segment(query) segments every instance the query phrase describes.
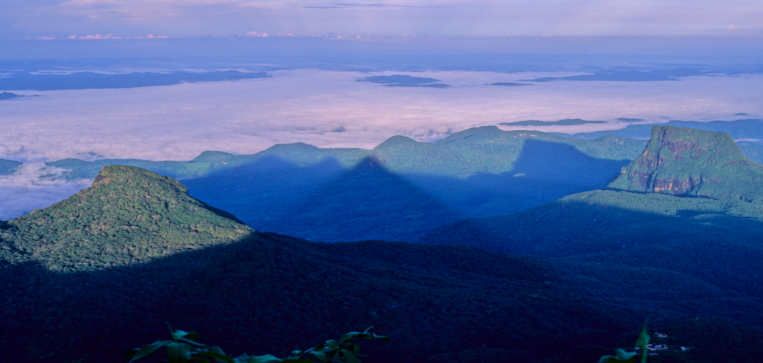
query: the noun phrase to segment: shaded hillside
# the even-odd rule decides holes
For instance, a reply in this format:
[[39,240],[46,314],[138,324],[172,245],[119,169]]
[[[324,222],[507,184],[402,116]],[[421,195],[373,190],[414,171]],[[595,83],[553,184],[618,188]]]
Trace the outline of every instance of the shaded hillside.
[[0,236],[5,246],[0,252],[6,262],[17,264],[29,261],[40,261],[48,269],[59,271],[88,270],[147,261],[164,255],[238,239],[250,233],[251,229],[233,220],[230,214],[212,208],[188,195],[187,188],[175,180],[139,168],[112,165],[104,168],[90,187],[61,202],[55,204],[43,210],[36,210],[22,217],[8,221]]
[[[462,244],[503,252],[558,257],[587,262],[659,268],[693,276],[716,286],[722,286],[758,299],[763,298],[763,285],[758,282],[763,270],[758,261],[763,258],[763,247],[759,243],[763,230],[763,205],[757,197],[761,166],[746,159],[727,134],[660,126],[654,128],[653,136],[642,156],[635,160],[610,186],[631,186],[639,192],[600,190],[571,195],[554,202],[516,214],[498,217],[469,219],[433,230],[420,240],[425,244]],[[696,180],[691,188],[676,189],[676,180]],[[662,189],[661,185],[673,182],[673,188]],[[644,188],[643,180],[649,181]]]
[[642,154],[623,170],[617,178],[608,184],[606,188],[642,192],[649,192],[717,198],[737,198],[750,202],[755,201],[760,202],[763,195],[763,166],[746,158],[729,134],[725,133],[667,126],[655,126],[652,130],[652,136]]
[[[575,140],[537,132],[506,132],[494,127],[482,127],[457,133],[435,143],[422,143],[400,136],[393,137],[376,147],[363,162],[348,168],[346,162],[329,158],[317,159],[313,164],[293,162],[274,152],[268,158],[234,169],[195,179],[185,181],[193,195],[219,208],[230,211],[255,229],[292,235],[313,240],[331,241],[377,239],[413,241],[432,228],[464,217],[485,216],[517,212],[570,194],[602,187],[644,147],[640,141],[610,138],[588,141]],[[357,224],[350,226],[345,225],[353,216]],[[283,151],[292,147],[282,145]]]
[[[697,348],[678,361],[696,361],[701,357],[716,362],[753,358],[762,348],[763,336],[753,325],[763,303],[688,276],[664,270],[608,266],[535,257],[513,256],[460,246],[431,246],[386,242],[318,244],[284,236],[250,231],[235,242],[213,236],[200,248],[179,250],[143,262],[118,254],[112,266],[67,273],[55,268],[61,256],[52,248],[66,227],[37,229],[35,218],[21,218],[3,225],[1,282],[6,289],[0,300],[0,319],[5,325],[0,335],[2,361],[120,361],[126,350],[166,336],[166,321],[178,328],[198,330],[207,343],[223,345],[228,352],[284,355],[296,347],[312,346],[343,332],[374,326],[374,331],[392,337],[392,343],[364,343],[365,362],[472,362],[497,361],[528,362],[593,362],[617,345],[630,347],[639,323],[649,315],[653,328],[681,336],[668,344],[676,351],[682,343]],[[144,183],[151,183],[153,193],[174,198],[177,205],[157,204],[164,209],[156,220],[170,230],[177,211],[184,211],[189,225],[207,224],[217,231],[237,231],[245,227],[185,195],[179,182],[134,168],[110,167],[104,171],[77,209],[56,205],[35,214],[73,221],[107,215],[109,210],[87,204],[119,206],[125,219],[139,215],[140,209],[129,211],[123,202],[143,193]],[[12,245],[29,239],[37,241],[38,252],[32,258],[16,260]],[[145,237],[164,247],[165,230],[141,226]],[[750,350],[719,351],[715,345],[741,343]],[[102,240],[102,247],[118,249],[128,240]],[[87,252],[85,235],[67,242]],[[98,256],[73,254],[72,265]],[[706,330],[725,333],[706,335]]]
[[47,163],[45,165],[66,169],[60,177],[68,180],[81,179],[91,179],[98,175],[102,167],[109,165],[122,165],[138,167],[176,178],[197,178],[246,165],[257,163],[268,165],[270,160],[274,158],[301,166],[313,165],[328,160],[334,160],[345,167],[351,167],[370,154],[370,151],[361,149],[322,149],[302,143],[293,144],[279,144],[259,153],[251,155],[237,155],[215,151],[205,151],[189,162],[175,161],[151,161],[135,159],[103,159],[92,161],[86,161],[78,159],[64,159]]
[[8,160],[0,159],[0,175],[9,175],[15,172],[17,169],[22,163],[14,161]]
[[[694,121],[672,121],[665,123],[661,123],[655,125],[661,125],[692,128],[702,130],[727,132],[736,140],[745,155],[752,160],[763,164],[763,154],[759,152],[763,145],[763,120],[757,119],[747,119],[745,120],[700,122]],[[595,139],[607,135],[611,135],[626,138],[646,139],[650,137],[651,131],[655,124],[638,124],[636,125],[628,125],[625,129],[601,131],[586,133],[580,133],[568,136],[583,139]],[[633,122],[643,121],[637,119]]]

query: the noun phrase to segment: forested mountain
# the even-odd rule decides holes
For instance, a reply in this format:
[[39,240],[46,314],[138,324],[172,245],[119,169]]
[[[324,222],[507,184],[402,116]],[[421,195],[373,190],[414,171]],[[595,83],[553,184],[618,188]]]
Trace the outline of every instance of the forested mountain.
[[607,188],[643,192],[653,192],[680,195],[721,199],[740,199],[750,202],[761,203],[763,195],[763,165],[754,162],[745,157],[740,148],[727,133],[707,131],[669,126],[655,126],[652,131],[652,135],[643,153],[626,168],[624,168],[619,176],[607,185]]
[[433,230],[420,240],[425,244],[464,244],[509,253],[561,257],[581,261],[659,268],[692,275],[717,286],[722,286],[763,299],[763,285],[759,281],[763,269],[758,262],[763,256],[760,237],[763,233],[763,204],[758,197],[759,183],[763,175],[760,165],[745,158],[727,134],[678,128],[657,126],[645,151],[608,186],[609,190],[592,191],[568,196],[557,201],[513,215],[470,219]]
[[516,212],[578,192],[600,188],[643,149],[643,141],[609,137],[592,140],[580,140],[532,131],[503,131],[495,127],[481,127],[460,132],[434,143],[418,142],[402,136],[392,137],[372,150],[354,149],[322,149],[301,143],[278,145],[254,155],[235,155],[219,152],[205,152],[190,162],[105,159],[90,162],[74,159],[58,160],[47,165],[68,169],[63,178],[93,178],[103,166],[114,164],[136,166],[184,180],[192,195],[216,207],[231,212],[254,229],[287,234],[316,241],[336,241],[376,239],[413,241],[434,227],[469,217],[498,215]]
[[[287,234],[318,241],[334,241],[375,239],[413,241],[432,228],[468,217],[497,215],[516,212],[554,200],[569,194],[602,187],[644,147],[640,141],[607,137],[592,141],[582,141],[536,132],[506,132],[494,127],[483,127],[457,133],[435,143],[424,143],[400,136],[391,138],[378,146],[353,165],[329,157],[315,158],[313,163],[296,163],[271,153],[272,157],[205,177],[185,181],[192,195],[214,206],[231,212],[255,229]],[[281,152],[295,148],[284,144]],[[326,152],[315,148],[311,153]]]
[[113,165],[104,168],[90,187],[63,201],[42,210],[36,210],[19,218],[8,221],[1,235],[5,247],[0,252],[5,262],[15,264],[36,261],[48,269],[56,271],[80,271],[143,262],[165,255],[239,239],[251,233],[251,229],[243,225],[228,213],[214,209],[188,195],[186,187],[174,179],[134,167]]
[[280,235],[253,231],[230,216],[190,197],[178,181],[136,168],[114,166],[105,168],[91,187],[56,205],[0,225],[0,281],[6,289],[0,300],[4,328],[0,333],[0,358],[5,361],[118,361],[126,350],[166,336],[166,321],[177,328],[198,330],[208,343],[223,345],[230,353],[285,354],[295,347],[312,346],[343,332],[374,326],[374,331],[392,337],[392,343],[372,342],[364,346],[364,362],[473,362],[496,361],[529,362],[593,362],[616,346],[630,347],[641,322],[649,316],[651,328],[667,333],[669,349],[652,361],[697,361],[700,357],[714,362],[753,359],[763,347],[763,335],[755,327],[763,324],[757,316],[763,305],[754,294],[712,283],[689,274],[660,268],[510,255],[463,246],[433,246],[392,242],[316,243]]

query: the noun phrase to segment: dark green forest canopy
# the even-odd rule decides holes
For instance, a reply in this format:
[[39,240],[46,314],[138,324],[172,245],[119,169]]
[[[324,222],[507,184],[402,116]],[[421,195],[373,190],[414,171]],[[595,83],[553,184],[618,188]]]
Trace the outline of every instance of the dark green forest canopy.
[[[680,194],[668,189],[627,191],[619,190],[598,190],[571,195],[554,202],[511,215],[469,219],[435,229],[421,239],[421,243],[468,245],[503,252],[564,258],[578,261],[658,268],[692,276],[715,286],[720,286],[759,299],[763,298],[763,284],[758,283],[763,270],[758,261],[763,260],[763,247],[759,243],[763,230],[763,204],[758,197],[760,165],[745,159],[728,134],[657,126],[644,155],[633,162],[620,177],[626,181],[633,170],[648,176],[645,180],[654,181],[665,176],[683,175],[697,181],[693,189],[687,188]],[[609,185],[616,187],[626,182],[618,179]]]
[[573,139],[536,131],[503,131],[493,126],[465,130],[451,135],[434,143],[420,142],[401,136],[392,137],[371,150],[357,149],[322,149],[302,143],[276,145],[260,153],[249,155],[237,155],[221,152],[207,151],[190,161],[150,161],[134,159],[103,159],[89,162],[77,159],[64,159],[46,164],[69,170],[62,175],[67,179],[94,178],[103,166],[114,164],[135,166],[177,178],[196,178],[250,164],[270,158],[275,158],[300,166],[316,165],[330,160],[335,161],[346,169],[352,168],[369,156],[377,158],[390,171],[408,173],[414,172],[438,175],[458,175],[480,173],[499,173],[511,170],[514,162],[520,157],[525,141],[530,140],[570,146],[590,157],[608,160],[633,160],[643,148],[644,141],[613,137],[604,137],[594,140]]
[[22,217],[8,221],[6,227],[0,234],[4,247],[0,252],[4,260],[15,264],[27,261],[37,261],[52,270],[70,271],[87,270],[147,261],[164,255],[214,244],[235,241],[251,232],[250,228],[233,220],[231,215],[213,209],[188,195],[187,188],[175,180],[149,171],[133,167],[112,165],[105,167],[94,181],[92,186],[63,201],[42,210],[36,210]]
[[[727,357],[749,360],[762,349],[763,335],[754,328],[762,304],[737,291],[719,288],[691,275],[662,269],[502,254],[464,246],[435,246],[375,241],[356,243],[313,243],[291,237],[251,231],[224,212],[212,209],[187,195],[185,187],[178,181],[136,168],[113,165],[104,169],[91,187],[68,200],[2,225],[0,279],[7,290],[0,297],[1,342],[0,359],[5,361],[76,360],[115,361],[129,349],[166,335],[166,322],[200,331],[211,344],[223,345],[227,352],[286,355],[293,347],[319,344],[328,336],[370,327],[393,338],[391,345],[364,344],[365,362],[468,362],[501,361],[509,357],[518,362],[594,361],[617,346],[630,346],[645,316],[651,317],[651,326],[672,336],[671,344],[697,347],[678,361],[695,361],[700,357],[714,361]],[[741,348],[719,351],[716,344]]]

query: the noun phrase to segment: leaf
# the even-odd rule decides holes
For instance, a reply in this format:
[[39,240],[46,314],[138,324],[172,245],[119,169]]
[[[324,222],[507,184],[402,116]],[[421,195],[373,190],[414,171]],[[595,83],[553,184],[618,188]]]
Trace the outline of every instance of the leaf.
[[343,343],[349,340],[351,340],[357,337],[360,333],[356,332],[352,332],[344,334],[340,337],[340,343]]
[[346,349],[341,349],[340,351],[343,356],[345,357],[347,362],[352,363],[361,363],[359,359],[356,357],[354,353]]
[[601,357],[598,363],[619,363],[617,362],[623,363],[630,362],[635,363],[635,358],[636,354],[635,352],[631,353],[626,352],[621,349],[617,349],[615,356],[610,355]]
[[328,340],[325,345],[331,350],[336,350],[340,348],[338,343],[334,340]]
[[167,352],[168,358],[171,363],[181,363],[186,362],[191,360],[191,348],[188,344],[173,342],[168,344],[167,345]]
[[327,358],[328,360],[326,353],[320,350],[318,350],[310,352],[315,358],[320,360],[322,362],[327,362]]
[[249,357],[249,359],[245,362],[250,363],[269,363],[280,362],[289,361],[287,360],[283,360],[272,355],[268,354],[268,355]]
[[220,363],[235,363],[234,359],[227,355],[223,353],[214,352],[210,351],[206,351],[202,352],[199,352],[195,354],[198,356],[203,356],[212,358],[215,362]]
[[159,349],[172,341],[157,341],[149,345],[145,345],[139,349],[133,349],[127,353],[127,358],[131,358],[129,362],[133,362],[142,359],[151,355]]

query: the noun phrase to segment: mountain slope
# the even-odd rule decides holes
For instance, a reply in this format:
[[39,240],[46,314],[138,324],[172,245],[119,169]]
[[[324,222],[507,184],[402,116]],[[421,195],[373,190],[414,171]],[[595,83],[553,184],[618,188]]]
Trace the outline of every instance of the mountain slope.
[[[506,132],[494,127],[481,127],[457,133],[435,143],[424,143],[400,136],[392,137],[352,164],[331,157],[315,158],[313,163],[298,163],[279,154],[287,150],[286,146],[272,152],[269,158],[201,178],[186,180],[192,195],[219,208],[230,211],[257,230],[275,232],[320,241],[379,239],[413,241],[434,227],[466,217],[498,215],[520,211],[570,194],[602,187],[644,147],[642,141],[608,138],[591,141],[576,140],[538,132]],[[350,228],[346,224],[354,214],[359,223]],[[358,191],[367,191],[365,196],[358,195]]]
[[[332,336],[373,325],[376,332],[392,336],[392,343],[364,343],[365,362],[467,362],[498,361],[531,362],[594,361],[618,344],[630,345],[642,319],[650,315],[653,328],[682,337],[670,345],[697,345],[696,349],[678,361],[752,359],[763,347],[763,335],[754,327],[763,304],[737,292],[713,286],[693,277],[664,270],[606,266],[593,263],[501,254],[462,246],[430,246],[391,242],[313,243],[290,237],[247,230],[240,236],[241,224],[187,196],[179,182],[132,167],[107,167],[94,185],[66,202],[35,213],[36,217],[18,219],[0,227],[3,233],[0,279],[5,290],[1,297],[0,359],[4,361],[119,361],[126,350],[166,336],[166,321],[178,328],[199,330],[205,342],[222,345],[228,352],[284,355],[294,348],[315,345]],[[68,237],[66,246],[77,245],[65,266],[54,246],[76,228],[37,226],[37,219],[116,221],[111,210],[120,209],[119,221],[132,220],[152,204],[157,204],[156,221],[173,232],[185,225],[209,225],[209,240],[164,240],[174,236],[148,223],[123,240],[88,236]],[[115,257],[109,267],[79,268],[81,262],[100,257],[86,242],[93,238],[104,252],[137,241],[149,241],[170,253],[138,263],[125,254],[102,254]],[[22,260],[7,252],[20,242],[35,243],[34,255]],[[712,342],[723,344],[741,342],[751,351],[718,352]],[[724,332],[737,339],[702,335],[705,330]],[[136,196],[145,198],[144,188],[150,188],[151,202],[132,202]],[[176,249],[185,241],[204,248]]]
[[[744,158],[727,134],[656,126],[645,153],[633,162],[609,187],[631,188],[637,191],[607,190],[592,191],[571,195],[554,202],[512,215],[469,219],[435,229],[419,240],[428,244],[462,244],[510,253],[558,257],[589,262],[654,267],[684,274],[758,298],[763,297],[763,285],[757,282],[763,271],[758,261],[763,258],[763,246],[759,243],[763,230],[763,205],[758,196],[759,165]],[[690,187],[676,188],[685,180],[699,181]],[[672,181],[674,187],[662,189],[661,185],[669,185]]]
[[607,185],[607,188],[643,192],[652,192],[718,198],[737,198],[748,201],[760,201],[763,196],[763,166],[746,158],[739,147],[727,133],[716,132],[666,126],[655,126],[652,130],[652,136],[643,153],[624,169],[618,177]]
[[146,261],[164,255],[238,239],[252,232],[250,228],[236,221],[230,214],[212,208],[188,195],[187,188],[175,180],[149,171],[132,167],[112,165],[105,167],[95,179],[92,186],[65,200],[43,210],[36,210],[22,217],[8,221],[0,236],[6,248],[2,250],[3,259],[10,262],[39,261],[49,269],[66,271],[94,269]]

